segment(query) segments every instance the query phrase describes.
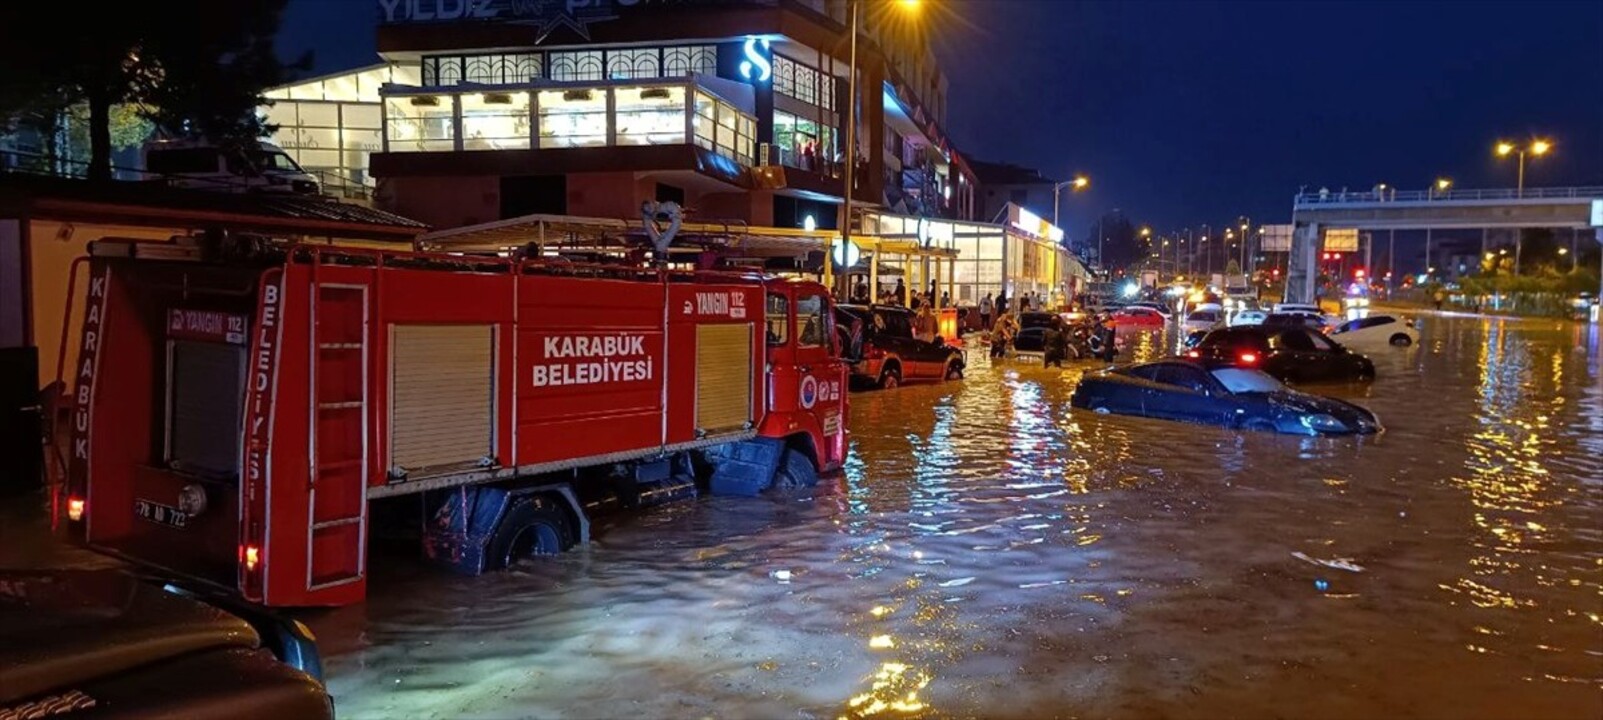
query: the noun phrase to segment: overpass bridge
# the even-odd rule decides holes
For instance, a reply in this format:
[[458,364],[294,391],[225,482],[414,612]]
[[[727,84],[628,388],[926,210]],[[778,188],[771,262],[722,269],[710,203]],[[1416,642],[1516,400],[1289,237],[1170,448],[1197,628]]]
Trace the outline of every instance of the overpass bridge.
[[1363,192],[1333,192],[1326,190],[1294,196],[1292,246],[1287,269],[1286,300],[1306,303],[1314,298],[1318,274],[1317,262],[1326,232],[1332,229],[1355,229],[1361,232],[1408,230],[1426,230],[1427,254],[1432,230],[1481,229],[1484,252],[1489,232],[1496,229],[1548,228],[1576,232],[1587,231],[1603,243],[1603,186],[1557,188],[1434,190],[1403,191],[1389,188]]

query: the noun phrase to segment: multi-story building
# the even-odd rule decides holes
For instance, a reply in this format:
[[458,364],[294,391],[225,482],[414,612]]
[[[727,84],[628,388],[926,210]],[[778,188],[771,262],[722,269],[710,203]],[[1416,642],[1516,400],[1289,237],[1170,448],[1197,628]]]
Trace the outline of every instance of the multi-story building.
[[732,220],[755,225],[836,227],[848,155],[857,159],[854,201],[900,213],[965,219],[977,216],[975,178],[942,131],[947,85],[922,39],[888,2],[864,2],[857,61],[859,119],[855,154],[845,151],[849,48],[845,0],[379,0],[378,50],[385,64],[277,89],[267,118],[280,126],[278,141],[308,169],[327,169],[375,187],[378,204],[443,229],[535,213],[633,218],[644,201],[679,201],[699,221]]
[[1058,182],[1037,170],[1009,163],[995,163],[970,160],[970,165],[976,173],[979,185],[978,202],[981,217],[990,222],[1004,213],[1008,203],[1025,208],[1043,217],[1051,218],[1054,210],[1053,190]]

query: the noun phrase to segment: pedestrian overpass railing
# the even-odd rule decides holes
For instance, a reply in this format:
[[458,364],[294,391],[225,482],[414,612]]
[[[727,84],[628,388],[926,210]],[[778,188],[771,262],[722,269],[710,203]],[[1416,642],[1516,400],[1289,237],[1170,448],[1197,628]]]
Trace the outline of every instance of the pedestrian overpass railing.
[[1301,192],[1295,196],[1294,205],[1299,208],[1310,207],[1335,206],[1350,204],[1453,202],[1479,201],[1486,202],[1527,200],[1603,198],[1603,186],[1583,187],[1545,187],[1518,189],[1513,188],[1425,190],[1401,190],[1389,188],[1366,191],[1335,191]]

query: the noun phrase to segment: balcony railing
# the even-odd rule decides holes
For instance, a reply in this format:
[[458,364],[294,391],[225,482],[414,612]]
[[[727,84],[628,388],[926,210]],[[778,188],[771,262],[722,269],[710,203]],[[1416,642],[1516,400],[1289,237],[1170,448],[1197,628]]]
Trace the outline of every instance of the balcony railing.
[[1456,202],[1477,202],[1558,199],[1603,199],[1603,187],[1548,187],[1526,188],[1522,191],[1514,188],[1425,190],[1399,190],[1392,188],[1360,192],[1344,191],[1303,192],[1295,196],[1294,203],[1297,208],[1334,206],[1349,204]]

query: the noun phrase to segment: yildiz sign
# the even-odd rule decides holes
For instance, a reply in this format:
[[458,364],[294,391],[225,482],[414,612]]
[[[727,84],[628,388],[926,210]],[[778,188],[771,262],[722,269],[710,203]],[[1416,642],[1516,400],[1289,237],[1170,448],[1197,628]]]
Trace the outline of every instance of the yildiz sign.
[[652,5],[697,4],[697,0],[378,0],[380,22],[384,24],[404,24],[472,21],[496,21],[537,26],[542,37],[561,27],[569,27],[585,39],[589,39],[588,24],[616,19],[618,9]]

